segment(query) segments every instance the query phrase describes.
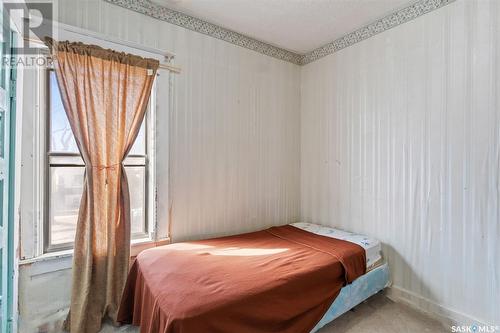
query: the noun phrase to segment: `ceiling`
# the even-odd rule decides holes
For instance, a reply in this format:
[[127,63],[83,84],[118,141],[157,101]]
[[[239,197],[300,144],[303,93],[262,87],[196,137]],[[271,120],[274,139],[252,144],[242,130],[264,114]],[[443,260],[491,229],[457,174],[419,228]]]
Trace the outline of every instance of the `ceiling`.
[[150,0],[155,3],[174,10],[187,14],[267,43],[301,54],[311,51],[391,13],[412,4],[416,0]]

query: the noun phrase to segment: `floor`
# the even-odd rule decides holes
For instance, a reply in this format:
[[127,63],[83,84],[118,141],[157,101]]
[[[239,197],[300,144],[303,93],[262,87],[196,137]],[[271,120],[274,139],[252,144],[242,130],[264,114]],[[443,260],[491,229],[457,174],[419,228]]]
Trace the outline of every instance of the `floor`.
[[451,332],[450,328],[444,326],[438,321],[421,312],[403,304],[393,302],[381,293],[379,293],[335,320],[317,333],[409,333],[418,332],[447,333]]
[[[387,298],[384,294],[379,293],[340,317],[319,331],[317,333],[411,333],[416,332],[449,333],[450,329],[445,327],[438,321],[429,317],[429,316],[401,303],[396,303]],[[100,333],[115,333],[119,332],[132,333],[139,333],[138,329],[130,326],[126,327],[114,328],[107,324]]]

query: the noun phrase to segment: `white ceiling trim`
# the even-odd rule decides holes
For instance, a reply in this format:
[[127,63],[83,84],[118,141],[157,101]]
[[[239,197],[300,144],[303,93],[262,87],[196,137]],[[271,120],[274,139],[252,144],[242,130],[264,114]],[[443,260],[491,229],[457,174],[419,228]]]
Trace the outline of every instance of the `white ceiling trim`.
[[299,65],[304,65],[314,61],[378,34],[399,25],[407,22],[432,11],[440,8],[457,0],[420,0],[413,4],[386,16],[370,24],[356,30],[323,46],[304,54],[295,53],[269,44],[205,21],[162,6],[154,3],[149,0],[104,0],[108,2],[169,23],[213,37],[272,57]]

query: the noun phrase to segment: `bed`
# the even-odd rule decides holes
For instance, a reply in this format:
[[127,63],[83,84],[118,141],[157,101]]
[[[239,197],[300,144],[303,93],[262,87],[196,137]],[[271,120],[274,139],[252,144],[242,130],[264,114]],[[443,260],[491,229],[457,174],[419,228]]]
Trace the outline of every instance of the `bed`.
[[379,242],[371,238],[309,223],[296,223],[251,233],[192,242],[178,243],[144,251],[136,259],[130,271],[118,315],[118,322],[140,326],[141,333],[237,332],[241,333],[262,332],[315,332],[328,323],[386,286],[389,282],[387,265],[383,263]]

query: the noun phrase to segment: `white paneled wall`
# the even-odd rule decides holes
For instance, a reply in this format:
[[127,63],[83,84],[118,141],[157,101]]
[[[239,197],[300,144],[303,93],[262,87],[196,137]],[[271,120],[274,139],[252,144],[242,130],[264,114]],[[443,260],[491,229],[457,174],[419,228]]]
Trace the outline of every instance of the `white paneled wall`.
[[298,75],[287,66],[265,64],[259,68],[245,66],[246,59],[234,63],[231,55],[220,52],[215,66],[201,59],[193,59],[188,66],[196,70],[186,70],[183,82],[178,82],[178,100],[171,117],[171,153],[170,158],[171,174],[172,226],[174,239],[188,238],[253,230],[264,226],[297,220],[299,209],[299,152],[300,144]]
[[303,220],[328,224],[378,237],[384,244],[384,251],[390,263],[395,292],[425,308],[462,319],[467,318],[500,325],[500,163],[500,1],[486,0],[458,0],[457,2],[303,67],[301,74],[301,203]]
[[[174,108],[170,115],[170,186],[171,232],[174,241],[208,236],[241,232],[263,228],[272,224],[294,221],[299,217],[300,165],[300,123],[299,67],[210,37],[169,24],[99,0],[71,0],[71,6],[66,0],[59,7],[59,20],[64,23],[144,45],[167,50],[176,53],[175,63],[182,68],[182,74],[176,76]],[[158,159],[166,163],[167,148],[165,142],[158,142]],[[167,114],[158,114],[159,131],[167,132]],[[159,211],[160,223],[167,220],[168,209]],[[167,177],[165,164],[158,171],[158,178]],[[167,199],[160,195],[159,201]]]

